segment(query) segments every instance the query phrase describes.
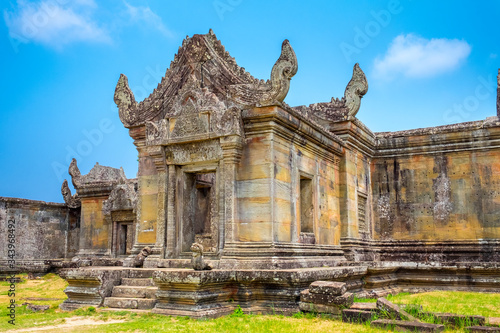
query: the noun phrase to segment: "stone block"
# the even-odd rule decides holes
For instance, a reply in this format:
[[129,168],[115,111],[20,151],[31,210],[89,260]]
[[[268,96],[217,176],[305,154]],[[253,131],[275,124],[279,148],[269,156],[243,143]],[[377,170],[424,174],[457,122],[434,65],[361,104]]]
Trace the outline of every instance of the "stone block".
[[473,316],[455,314],[449,313],[441,313],[423,312],[422,315],[434,317],[439,320],[443,323],[458,326],[462,323],[466,323],[466,325],[475,325],[482,326],[486,323],[486,318],[482,316],[472,315]]
[[155,298],[155,295],[158,288],[154,287],[132,286],[114,286],[112,293],[112,297],[120,297],[143,298]]
[[433,324],[423,323],[412,321],[389,320],[387,319],[379,319],[371,322],[371,326],[374,327],[386,329],[394,329],[395,331],[412,332],[441,332],[445,330],[445,326],[440,324]]
[[104,301],[104,306],[112,308],[131,309],[152,309],[156,303],[156,299],[144,299],[134,298],[112,297],[107,297]]
[[151,286],[155,286],[154,282],[152,278],[122,278],[122,280],[121,284],[124,286],[145,286],[143,287]]
[[484,326],[470,326],[465,328],[465,330],[468,332],[474,333],[491,332],[500,333],[500,327]]
[[351,305],[350,309],[354,310],[369,311],[375,311],[377,310],[377,306],[376,303],[370,303],[356,302]]
[[347,288],[346,283],[342,282],[328,281],[314,281],[309,287],[309,292],[313,294],[323,294],[337,296],[341,296],[347,292]]
[[376,304],[378,309],[382,311],[388,312],[389,315],[393,316],[398,319],[413,321],[418,321],[418,319],[412,316],[395,304],[382,297],[377,299],[377,303]]
[[363,323],[372,320],[375,315],[375,312],[371,311],[364,310],[348,309],[343,309],[342,312],[342,321],[346,322],[359,323]]
[[342,311],[339,306],[335,305],[331,305],[319,304],[303,302],[299,302],[299,309],[302,311],[306,312],[323,313],[327,313],[337,315],[341,315]]
[[302,302],[314,303],[316,304],[333,305],[342,306],[346,308],[350,307],[353,303],[354,298],[354,294],[350,293],[346,293],[341,296],[336,296],[321,294],[314,294],[310,293],[309,288],[301,292],[300,298]]

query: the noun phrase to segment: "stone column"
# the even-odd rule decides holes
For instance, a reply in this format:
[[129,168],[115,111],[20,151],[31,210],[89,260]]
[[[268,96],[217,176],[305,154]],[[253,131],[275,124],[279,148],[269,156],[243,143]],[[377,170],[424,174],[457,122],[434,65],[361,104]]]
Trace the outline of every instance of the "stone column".
[[219,248],[221,251],[224,247],[224,243],[234,242],[236,235],[237,201],[236,203],[236,180],[237,164],[239,163],[242,153],[242,140],[240,136],[233,135],[227,137],[221,138],[221,146],[223,150],[223,167],[222,184],[224,208],[224,225],[220,226]]
[[156,169],[158,173],[157,177],[158,181],[157,204],[156,238],[155,244],[152,249],[152,253],[153,257],[165,258],[165,242],[166,234],[165,234],[167,215],[167,193],[168,185],[167,166],[166,164],[164,150],[162,146],[154,146],[152,147],[148,147],[148,153],[153,159]]
[[176,181],[176,169],[175,165],[168,165],[167,196],[167,207],[166,222],[167,220],[166,229],[166,245],[165,258],[170,258],[174,255],[176,243],[175,244],[176,236],[175,209]]

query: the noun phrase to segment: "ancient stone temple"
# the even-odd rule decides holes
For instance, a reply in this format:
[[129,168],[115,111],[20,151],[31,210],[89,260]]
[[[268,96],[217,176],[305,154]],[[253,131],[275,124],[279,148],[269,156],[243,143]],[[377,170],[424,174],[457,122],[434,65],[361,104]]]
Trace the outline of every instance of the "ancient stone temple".
[[[238,303],[247,311],[267,311],[272,307],[296,312],[301,291],[315,280],[345,281],[350,291],[366,296],[382,295],[391,292],[433,289],[500,291],[500,121],[497,115],[480,121],[397,132],[374,133],[356,118],[369,83],[357,63],[343,95],[328,102],[292,107],[283,102],[299,65],[290,43],[285,39],[268,81],[256,79],[239,66],[211,31],[207,34],[186,38],[157,88],[143,101],[137,103],[124,74],[119,77],[114,96],[121,120],[133,139],[139,155],[139,170],[136,179],[126,179],[123,170],[97,165],[86,175],[81,175],[75,159],[68,170],[77,194],[72,195],[66,181],[62,188],[66,208],[79,222],[66,237],[71,237],[72,250],[47,259],[46,267],[64,268],[60,273],[70,282],[63,308],[70,309],[86,305],[102,305],[118,308],[141,308],[172,315],[215,316],[230,312]],[[8,217],[10,202],[0,213]]]

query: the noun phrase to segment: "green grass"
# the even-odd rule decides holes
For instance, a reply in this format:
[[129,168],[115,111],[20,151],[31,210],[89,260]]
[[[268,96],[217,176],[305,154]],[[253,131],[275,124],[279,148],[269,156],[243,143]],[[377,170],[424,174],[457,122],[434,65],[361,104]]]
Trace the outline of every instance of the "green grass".
[[[61,300],[45,301],[27,301],[34,304],[45,304],[50,305],[50,309],[43,313],[34,313],[22,306],[16,309],[16,327],[8,324],[7,310],[6,306],[10,300],[7,294],[9,283],[0,281],[0,331],[15,329],[37,327],[61,324],[76,317],[91,320],[88,326],[76,326],[72,328],[51,329],[46,332],[83,332],[87,333],[96,332],[193,332],[201,331],[205,333],[218,332],[358,332],[372,333],[389,331],[370,328],[369,324],[349,324],[324,316],[308,313],[299,312],[289,317],[278,315],[267,316],[263,315],[245,315],[238,305],[233,314],[216,319],[204,320],[197,320],[184,317],[170,317],[152,314],[138,314],[125,311],[107,312],[91,307],[68,312],[60,310],[58,306],[66,297],[63,291],[67,284],[64,280],[53,274],[48,274],[41,279],[33,280],[26,280],[27,276],[23,273],[22,277],[24,281],[16,285],[16,304],[27,302],[21,298],[31,297],[50,298],[57,298]],[[406,304],[420,304],[427,311],[500,317],[500,294],[487,294],[464,292],[429,292],[431,293],[412,294],[404,293],[387,297],[391,302]],[[96,321],[109,321],[120,320],[125,322],[93,325]],[[447,332],[462,332],[464,330],[447,328]],[[373,299],[357,299],[357,301],[376,301]]]
[[[425,312],[434,312],[451,313],[467,315],[479,315],[487,317],[500,317],[500,294],[496,293],[459,292],[459,291],[432,291],[434,292],[417,293],[419,294],[402,293],[395,295],[389,295],[385,298],[394,303],[401,304],[415,304],[422,305]],[[355,302],[376,302],[376,299],[356,299]]]

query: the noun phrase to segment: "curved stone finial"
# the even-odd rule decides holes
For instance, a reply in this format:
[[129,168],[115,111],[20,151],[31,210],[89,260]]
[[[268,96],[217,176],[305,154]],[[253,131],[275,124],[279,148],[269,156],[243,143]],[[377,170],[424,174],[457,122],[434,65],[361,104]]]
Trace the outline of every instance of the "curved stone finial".
[[65,202],[68,207],[73,208],[79,208],[81,205],[81,201],[77,194],[72,195],[71,193],[71,189],[69,188],[67,180],[65,179],[61,187],[61,192],[63,196]]
[[239,84],[228,86],[230,93],[237,103],[243,106],[266,106],[278,104],[284,100],[289,90],[291,78],[295,75],[298,69],[298,64],[296,56],[288,40],[284,40],[282,44],[282,48],[280,56],[272,68],[270,80],[256,84]]
[[286,38],[282,44],[282,50],[280,56],[272,68],[270,82],[271,80],[271,90],[269,94],[268,100],[275,100],[281,102],[283,101],[289,91],[291,78],[297,73],[298,67],[297,59],[295,53],[288,40]]
[[120,77],[116,86],[114,96],[114,100],[116,105],[118,106],[120,119],[125,126],[131,126],[135,121],[137,105],[134,95],[130,88],[128,84],[128,78],[124,74],[120,74]]
[[81,174],[79,169],[77,165],[77,162],[75,158],[73,158],[71,162],[69,167],[68,172],[71,176],[73,185],[75,188],[79,186],[80,185],[80,181]]
[[351,79],[346,88],[344,95],[346,108],[348,109],[348,115],[354,117],[359,110],[362,97],[367,93],[368,89],[368,83],[366,77],[364,73],[360,68],[358,63],[355,63],[353,70],[353,74]]

